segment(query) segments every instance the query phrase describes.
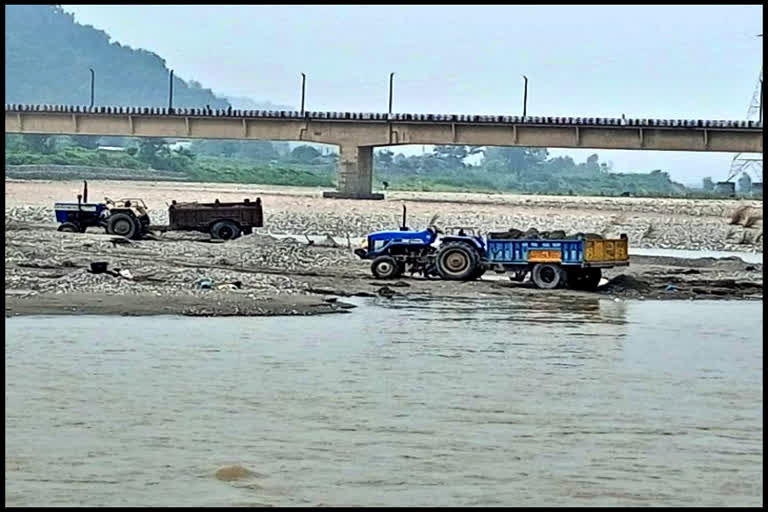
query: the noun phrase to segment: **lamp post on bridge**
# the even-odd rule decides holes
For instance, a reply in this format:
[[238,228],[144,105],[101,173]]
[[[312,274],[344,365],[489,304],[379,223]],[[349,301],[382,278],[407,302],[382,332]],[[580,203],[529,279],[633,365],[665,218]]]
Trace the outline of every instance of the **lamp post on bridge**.
[[390,75],[389,88],[389,108],[388,110],[389,114],[392,114],[393,96],[393,78],[395,73],[391,71]]
[[90,93],[90,107],[92,108],[94,105],[94,91],[95,73],[93,69],[89,68],[91,74]]
[[173,99],[173,80],[174,70],[170,70],[169,79],[169,101],[168,106],[169,114],[172,109]]
[[523,118],[525,119],[527,112],[527,98],[528,84],[528,80],[527,76],[523,75],[522,75],[524,79],[524,91],[523,112]]
[[301,72],[302,77],[302,81],[301,98],[301,115],[304,115],[305,101],[305,93],[306,77],[305,73]]

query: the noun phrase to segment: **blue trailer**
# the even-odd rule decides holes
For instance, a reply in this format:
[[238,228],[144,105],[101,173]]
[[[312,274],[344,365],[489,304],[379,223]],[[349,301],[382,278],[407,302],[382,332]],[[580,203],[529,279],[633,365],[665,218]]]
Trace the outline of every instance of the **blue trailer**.
[[494,234],[490,233],[486,242],[486,250],[481,264],[498,272],[512,272],[513,279],[522,281],[529,272],[534,283],[539,288],[554,288],[566,286],[577,289],[595,289],[602,278],[602,269],[629,265],[628,248],[628,239],[624,233],[617,239],[590,238],[580,237],[573,239],[552,240],[534,239],[504,239],[492,238]]

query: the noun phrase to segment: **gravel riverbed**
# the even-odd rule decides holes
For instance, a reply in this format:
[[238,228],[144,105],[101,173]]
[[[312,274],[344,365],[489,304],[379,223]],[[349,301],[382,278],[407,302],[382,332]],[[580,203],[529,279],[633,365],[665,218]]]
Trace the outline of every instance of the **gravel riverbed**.
[[[327,295],[372,295],[387,284],[371,280],[368,262],[362,262],[350,252],[367,232],[395,228],[401,221],[402,203],[408,206],[408,226],[420,230],[434,213],[439,214],[439,226],[478,226],[482,232],[503,231],[510,228],[591,232],[614,238],[626,232],[631,247],[701,250],[762,252],[762,221],[749,227],[729,224],[730,214],[742,204],[762,214],[762,202],[754,202],[621,198],[591,198],[465,194],[393,193],[384,201],[358,201],[323,199],[319,190],[256,186],[131,182],[88,182],[92,197],[142,197],[149,206],[153,225],[166,223],[169,200],[190,201],[235,200],[262,197],[266,224],[253,235],[224,243],[211,243],[207,234],[168,232],[153,240],[118,243],[95,227],[85,234],[58,233],[53,216],[54,201],[70,201],[82,182],[6,181],[6,302],[12,298],[10,313],[30,310],[31,301],[58,295],[79,296],[79,312],[88,312],[86,296],[124,296],[137,303],[144,297],[185,297],[184,314],[226,314],[234,308],[242,314],[304,314],[347,310]],[[607,287],[602,292],[629,298],[740,297],[762,296],[762,265],[747,265],[739,261],[713,260],[706,264],[634,257],[631,267],[611,270],[605,276],[633,275],[650,284],[647,290]],[[398,291],[403,295],[436,295],[518,293],[542,293],[484,278],[479,282],[459,286],[455,283],[406,279]],[[90,262],[105,261],[116,275],[89,273]],[[281,307],[270,311],[264,301],[278,298]],[[714,294],[694,292],[690,289],[718,290]],[[288,307],[293,296],[296,308]],[[223,304],[219,310],[209,305]]]

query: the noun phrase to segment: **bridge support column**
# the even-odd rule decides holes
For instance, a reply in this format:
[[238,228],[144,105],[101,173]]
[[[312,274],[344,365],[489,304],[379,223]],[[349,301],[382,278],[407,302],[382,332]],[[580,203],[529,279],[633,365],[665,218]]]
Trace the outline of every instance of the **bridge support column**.
[[324,192],[323,197],[329,198],[383,200],[385,195],[372,192],[373,172],[373,146],[340,145],[339,172],[337,191],[333,192]]

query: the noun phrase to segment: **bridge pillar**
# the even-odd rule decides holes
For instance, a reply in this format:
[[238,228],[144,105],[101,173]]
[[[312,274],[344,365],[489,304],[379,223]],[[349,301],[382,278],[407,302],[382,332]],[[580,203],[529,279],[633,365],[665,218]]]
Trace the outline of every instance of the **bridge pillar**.
[[373,174],[373,146],[340,145],[339,170],[337,192],[324,192],[322,196],[327,198],[380,200],[385,198],[383,194],[372,192]]

